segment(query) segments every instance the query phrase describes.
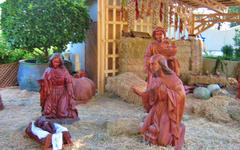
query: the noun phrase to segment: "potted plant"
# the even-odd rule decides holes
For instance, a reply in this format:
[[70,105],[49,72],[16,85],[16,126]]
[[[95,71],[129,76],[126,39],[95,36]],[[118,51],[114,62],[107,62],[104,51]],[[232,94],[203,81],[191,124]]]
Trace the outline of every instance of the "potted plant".
[[[21,61],[20,63],[18,79],[19,79],[19,84],[21,89],[36,90],[40,89],[36,80],[41,78],[43,72],[47,66],[47,64],[39,65],[47,62],[50,55],[55,52],[61,52],[66,49],[66,45],[70,42],[76,43],[81,42],[85,39],[85,33],[89,26],[89,17],[87,8],[84,0],[55,0],[47,1],[25,0],[18,1],[14,0],[7,0],[1,4],[2,12],[1,19],[1,23],[4,36],[9,44],[13,48],[20,48],[29,51],[33,55],[34,60],[26,61]],[[39,69],[34,68],[36,65]]]

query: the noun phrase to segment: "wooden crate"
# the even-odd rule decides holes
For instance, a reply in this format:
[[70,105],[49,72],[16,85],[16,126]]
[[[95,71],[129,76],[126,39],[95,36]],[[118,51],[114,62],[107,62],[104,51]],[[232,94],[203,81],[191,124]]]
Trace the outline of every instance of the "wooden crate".
[[4,64],[0,64],[0,88],[11,86],[16,86],[17,84],[17,80],[18,66],[19,66],[18,62],[14,62],[16,63]]

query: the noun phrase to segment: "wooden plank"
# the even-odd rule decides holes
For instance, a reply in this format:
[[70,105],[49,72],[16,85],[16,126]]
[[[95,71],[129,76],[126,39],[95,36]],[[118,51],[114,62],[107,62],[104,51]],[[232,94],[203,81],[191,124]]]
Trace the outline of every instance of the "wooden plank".
[[221,13],[225,12],[227,9],[227,7],[221,3],[215,0],[194,0],[188,1],[182,0],[182,1],[187,3],[192,2],[192,3],[189,4],[192,5],[194,6],[194,4],[200,5],[197,7],[205,7],[215,11]]
[[98,76],[97,87],[99,95],[104,93],[104,83],[105,85],[104,78],[105,80],[104,75],[104,57],[106,56],[104,56],[105,44],[105,11],[104,5],[105,0],[99,0],[98,3],[98,37],[97,42],[98,40],[97,46],[98,44],[97,53],[97,64]]
[[214,14],[195,14],[194,17],[194,21],[195,25],[192,25],[191,28],[191,34],[193,34],[197,35],[201,33],[207,29],[211,27],[216,23],[223,22],[240,22],[240,13],[231,13],[233,14],[225,13],[218,13]]
[[[113,75],[114,77],[116,73],[115,68],[116,70],[116,43],[117,42],[113,42],[113,56],[115,56],[111,58],[113,59],[112,62],[112,67],[114,71],[113,70]],[[115,41],[116,39],[116,23],[113,25],[113,40]],[[117,13],[116,14],[117,8],[114,8],[113,13],[113,21],[116,22],[116,15]],[[116,6],[117,4],[116,5],[116,0],[114,0],[113,5]]]

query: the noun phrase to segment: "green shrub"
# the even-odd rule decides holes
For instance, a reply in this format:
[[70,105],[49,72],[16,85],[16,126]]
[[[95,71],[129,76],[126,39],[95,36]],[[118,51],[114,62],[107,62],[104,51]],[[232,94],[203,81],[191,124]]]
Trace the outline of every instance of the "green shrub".
[[239,49],[240,45],[240,29],[236,29],[235,31],[235,35],[233,39],[235,44],[235,47],[236,45]]
[[236,58],[240,59],[240,47],[236,48],[235,49],[235,54]]
[[49,53],[56,52],[60,52],[67,48],[65,47],[70,41],[74,43],[81,42],[85,39],[85,33],[89,26],[90,20],[85,2],[85,0],[7,0],[1,4],[2,11],[1,20],[1,24],[4,36],[12,49],[20,48],[29,51],[33,54],[35,58],[41,61],[48,61]]
[[227,58],[233,58],[234,54],[234,48],[230,45],[226,45],[222,47],[221,51],[223,52],[223,56]]
[[6,41],[4,39],[1,34],[1,31],[0,33],[0,64],[3,64],[15,62],[19,61],[19,60],[24,58],[28,55],[29,57],[29,52],[21,50],[22,49],[17,49],[11,50],[9,46],[8,46]]

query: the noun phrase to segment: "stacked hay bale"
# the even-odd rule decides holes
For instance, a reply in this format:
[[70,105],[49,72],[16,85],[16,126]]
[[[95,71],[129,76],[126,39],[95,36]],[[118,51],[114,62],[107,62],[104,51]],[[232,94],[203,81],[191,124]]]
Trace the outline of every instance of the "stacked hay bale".
[[132,87],[133,86],[137,86],[141,91],[145,91],[146,86],[146,82],[136,75],[130,72],[125,72],[127,73],[124,73],[114,77],[108,77],[107,79],[106,90],[110,92],[112,92],[119,96],[124,100],[130,103],[141,105],[142,103],[141,97],[140,97],[133,92]]
[[[126,37],[128,38],[122,38],[118,40],[119,60],[119,73],[130,72],[132,72],[137,75],[143,79],[145,79],[146,78],[146,74],[144,72],[144,55],[148,45],[149,45],[152,40],[150,39],[136,38],[132,38]],[[191,50],[191,42],[189,41],[179,40],[175,42],[178,49],[176,56],[180,64],[180,68],[181,76],[182,80],[186,80],[186,75],[188,75],[190,71]]]
[[191,75],[189,76],[188,85],[201,84],[208,84],[206,85],[211,84],[221,84],[225,86],[226,85],[228,85],[228,82],[226,78],[225,77],[211,76],[213,75],[208,76],[202,75]]
[[178,49],[177,54],[176,52],[176,56],[180,64],[180,69],[181,73],[189,73],[190,69],[191,52],[191,48],[190,45],[191,45],[190,41],[179,40],[175,42]]
[[198,39],[191,39],[191,68],[192,72],[196,74],[200,74],[202,73],[203,65],[203,59],[202,54],[203,48],[203,44],[202,40]]
[[175,42],[178,49],[177,52],[176,56],[180,64],[180,75],[181,73],[180,77],[183,82],[186,83],[189,77],[190,69],[191,53],[191,42],[189,41],[179,40]]
[[121,39],[116,42],[118,42],[119,58],[119,73],[130,72],[132,72],[137,75],[143,79],[147,78],[146,77],[146,75],[144,72],[144,55],[147,47],[151,41],[151,39],[135,38],[121,38]]
[[236,101],[235,100],[229,97],[225,96],[214,96],[216,97],[212,97],[208,100],[193,106],[193,108],[192,112],[199,115],[204,117],[211,121],[216,122],[228,122],[232,121],[231,115],[229,112],[229,105],[232,101]]

